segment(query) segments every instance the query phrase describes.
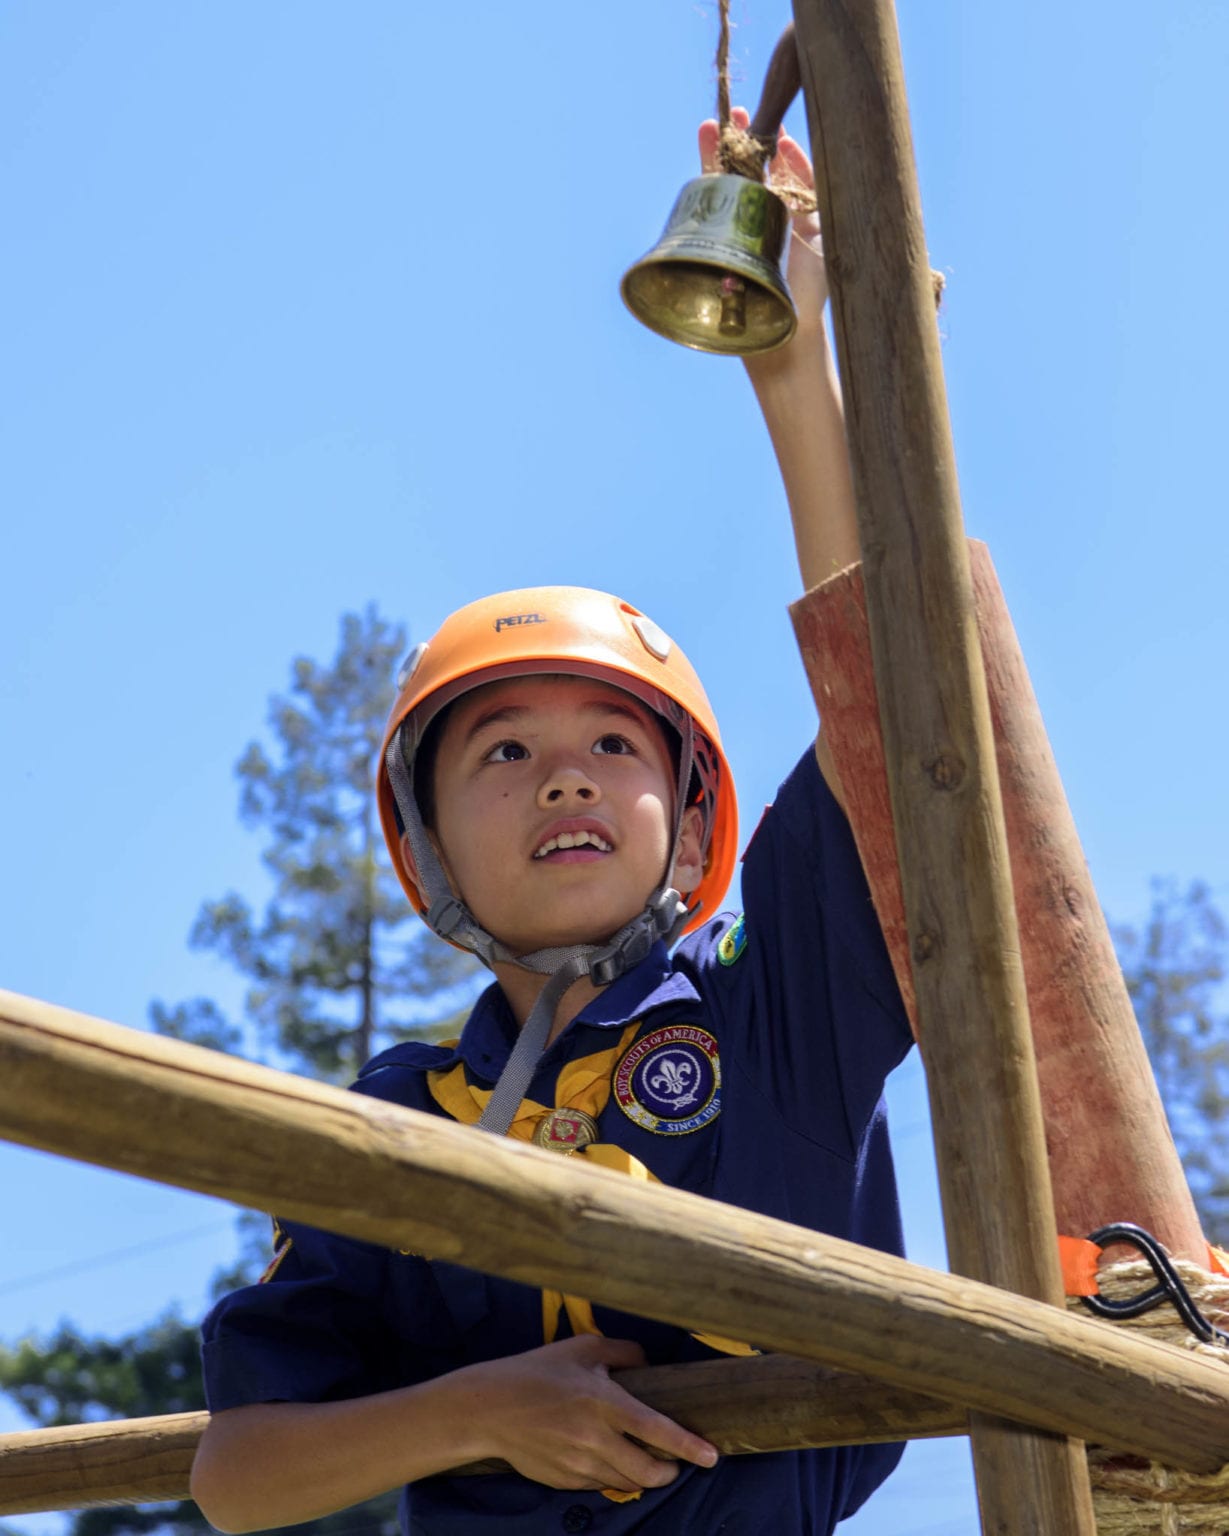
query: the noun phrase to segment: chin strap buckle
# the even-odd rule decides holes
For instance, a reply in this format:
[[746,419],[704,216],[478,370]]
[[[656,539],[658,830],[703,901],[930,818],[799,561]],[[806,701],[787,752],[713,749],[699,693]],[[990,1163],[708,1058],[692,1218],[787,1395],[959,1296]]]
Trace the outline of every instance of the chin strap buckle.
[[[648,910],[651,915],[656,934],[670,946],[676,940],[691,915],[679,892],[667,886],[658,896],[651,901]],[[698,904],[694,911],[699,911]]]
[[468,935],[457,933],[472,921],[469,913],[463,902],[453,894],[449,893],[434,900],[429,907],[425,915],[429,926],[443,939],[464,938]]
[[497,956],[495,941],[480,927],[462,900],[452,893],[435,898],[424,914],[428,926],[440,937],[474,954],[489,967]]
[[645,911],[630,923],[607,945],[596,950],[590,960],[589,977],[595,985],[604,986],[621,976],[645,959],[659,938],[671,944],[687,919],[688,912],[678,892],[667,887],[652,899]]

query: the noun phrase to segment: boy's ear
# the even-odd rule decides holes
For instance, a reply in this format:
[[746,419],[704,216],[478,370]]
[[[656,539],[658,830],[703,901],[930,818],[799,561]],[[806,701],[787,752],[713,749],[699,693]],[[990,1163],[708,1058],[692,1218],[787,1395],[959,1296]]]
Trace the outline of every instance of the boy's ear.
[[[424,908],[430,905],[430,899],[418,871],[408,836],[403,831],[399,843],[399,854],[406,874],[417,893]],[[455,893],[456,888],[439,839],[429,827],[425,833],[438,859],[451,888]]]
[[688,806],[684,811],[676,856],[673,869],[672,882],[683,896],[689,896],[699,885],[703,875],[702,835],[703,819],[699,806]]
[[399,842],[399,852],[403,868],[408,878],[418,895],[419,899],[425,906],[428,902],[419,876],[408,836],[403,832]]

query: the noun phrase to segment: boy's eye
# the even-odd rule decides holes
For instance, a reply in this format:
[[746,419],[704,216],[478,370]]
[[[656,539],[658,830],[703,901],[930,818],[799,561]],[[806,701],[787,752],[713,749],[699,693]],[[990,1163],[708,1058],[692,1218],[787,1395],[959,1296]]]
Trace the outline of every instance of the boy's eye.
[[619,755],[633,753],[635,749],[628,739],[615,733],[610,733],[599,738],[592,750],[596,755]]
[[529,755],[528,749],[518,741],[512,740],[506,740],[498,743],[484,754],[483,761],[494,763],[505,763],[525,760]]

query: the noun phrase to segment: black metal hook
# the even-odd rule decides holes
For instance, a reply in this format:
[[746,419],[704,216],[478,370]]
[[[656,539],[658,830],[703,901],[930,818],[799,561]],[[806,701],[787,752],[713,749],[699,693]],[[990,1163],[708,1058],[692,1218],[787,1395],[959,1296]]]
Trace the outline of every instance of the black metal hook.
[[1154,1236],[1134,1223],[1117,1223],[1102,1227],[1089,1235],[1089,1240],[1103,1248],[1115,1243],[1129,1244],[1139,1250],[1147,1260],[1159,1283],[1141,1294],[1119,1301],[1108,1300],[1098,1295],[1080,1297],[1088,1309],[1102,1317],[1120,1319],[1138,1316],[1168,1300],[1173,1304],[1187,1328],[1203,1342],[1229,1347],[1229,1335],[1212,1325],[1197,1306],[1168,1255]]

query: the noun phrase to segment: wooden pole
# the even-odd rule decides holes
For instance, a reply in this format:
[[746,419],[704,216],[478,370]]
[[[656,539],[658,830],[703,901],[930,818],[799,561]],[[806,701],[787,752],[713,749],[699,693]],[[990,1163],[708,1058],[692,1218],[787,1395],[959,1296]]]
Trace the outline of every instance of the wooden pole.
[[189,1499],[189,1476],[196,1449],[209,1417],[204,1411],[122,1421],[83,1424],[0,1435],[0,1516]]
[[[967,1433],[967,1414],[956,1406],[785,1356],[762,1357],[643,1368],[614,1373],[619,1384],[643,1402],[710,1439],[724,1455],[865,1443]],[[0,1434],[0,1516],[110,1505],[188,1499],[190,1466],[209,1415],[204,1412]],[[456,1468],[459,1474],[507,1471],[505,1462],[487,1461]]]
[[[1006,606],[986,546],[969,542],[977,621],[986,671],[1010,857],[1013,886],[1059,1233],[1081,1237],[1110,1222],[1131,1221],[1154,1233],[1172,1253],[1207,1266],[1207,1247],[1157,1088]],[[850,567],[800,599],[792,609],[797,636],[899,983],[911,1012],[913,982],[880,726],[874,699],[870,644],[860,567]]]
[[671,1188],[649,1185],[520,1143],[162,1037],[132,1031],[0,991],[0,1134],[12,1141],[213,1195],[354,1237],[592,1299],[618,1309],[700,1331],[751,1340],[762,1348],[880,1377],[900,1387],[1197,1471],[1215,1470],[1229,1459],[1229,1376],[1222,1366],[1007,1292]]
[[[890,0],[795,0],[794,10],[829,275],[876,678],[951,1265],[956,1271],[1056,1305],[1063,1303],[1053,1208],[984,674],[972,611],[971,589],[894,10]],[[1095,1525],[1083,1449],[1072,1440],[1007,1428],[974,1415],[971,1430],[983,1529],[997,1536],[1047,1531],[1093,1536]]]

